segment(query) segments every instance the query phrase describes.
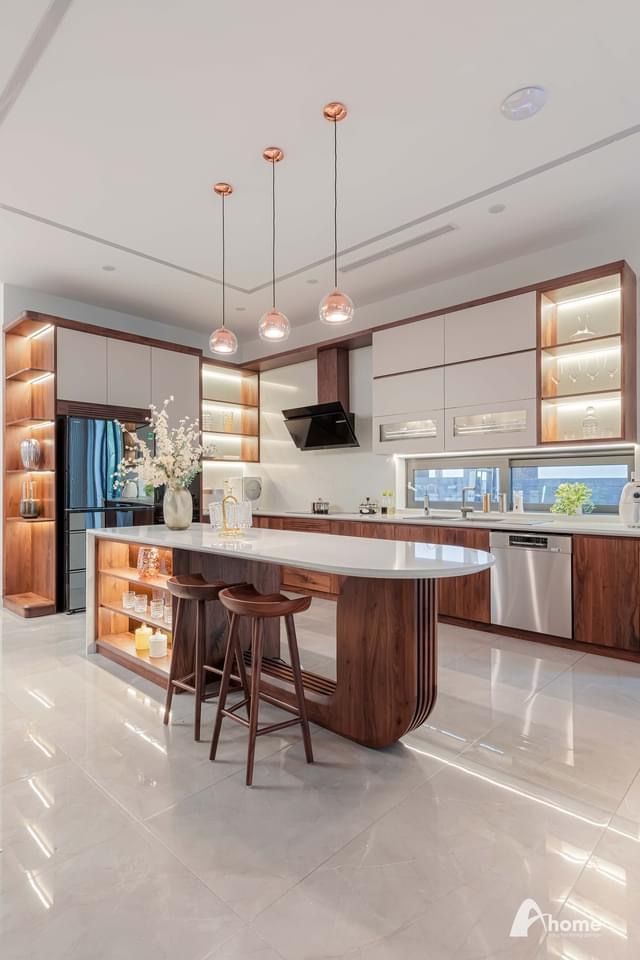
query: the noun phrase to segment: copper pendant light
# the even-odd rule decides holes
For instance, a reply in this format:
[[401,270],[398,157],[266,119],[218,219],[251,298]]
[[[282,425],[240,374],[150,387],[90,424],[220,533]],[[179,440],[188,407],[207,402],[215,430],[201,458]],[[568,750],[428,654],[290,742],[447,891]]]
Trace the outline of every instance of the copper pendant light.
[[337,264],[338,249],[337,236],[337,191],[338,164],[337,157],[337,124],[347,117],[347,109],[345,105],[339,102],[331,102],[325,105],[323,112],[325,119],[333,123],[334,131],[334,289],[324,297],[319,306],[319,317],[322,322],[334,326],[350,322],[354,315],[354,305],[350,298],[338,289],[337,276],[338,269]]
[[275,187],[275,167],[284,157],[284,153],[280,147],[268,147],[263,151],[262,158],[272,165],[272,308],[261,317],[259,324],[259,337],[266,342],[281,342],[287,339],[290,332],[290,326],[288,318],[276,308],[276,262],[275,258],[276,242],[276,210]]
[[215,354],[229,356],[237,353],[238,345],[236,335],[225,326],[225,206],[225,199],[232,194],[233,188],[229,183],[219,182],[214,185],[213,190],[222,199],[222,325],[211,333],[209,344],[211,352]]

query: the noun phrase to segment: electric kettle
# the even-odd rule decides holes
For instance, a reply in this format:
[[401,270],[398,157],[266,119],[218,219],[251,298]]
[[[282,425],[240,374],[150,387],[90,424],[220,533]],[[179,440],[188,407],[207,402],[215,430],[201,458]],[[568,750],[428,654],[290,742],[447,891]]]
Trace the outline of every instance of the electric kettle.
[[640,480],[636,479],[635,474],[632,474],[631,481],[624,486],[620,496],[619,507],[619,514],[622,521],[627,527],[640,527]]

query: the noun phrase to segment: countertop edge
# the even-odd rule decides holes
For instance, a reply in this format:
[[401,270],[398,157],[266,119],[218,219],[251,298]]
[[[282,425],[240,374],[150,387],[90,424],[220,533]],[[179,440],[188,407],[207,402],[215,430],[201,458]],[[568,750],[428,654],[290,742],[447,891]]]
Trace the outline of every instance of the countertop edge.
[[[277,556],[255,555],[231,549],[236,543],[221,543],[218,548],[179,541],[180,532],[188,535],[189,531],[169,531],[163,524],[151,529],[159,532],[132,536],[128,531],[142,530],[143,527],[90,529],[86,531],[88,539],[103,539],[121,541],[215,555],[235,557],[246,560],[268,563],[355,578],[368,579],[425,580],[447,579],[475,574],[490,569],[495,562],[494,556],[486,551],[458,548],[485,558],[471,563],[449,561],[452,566],[432,569],[407,568],[403,569],[374,567],[346,567],[342,565],[296,558],[286,559]],[[310,537],[327,536],[334,542],[341,537],[311,533]],[[389,544],[404,541],[373,541]],[[273,531],[273,533],[286,533],[290,531]],[[442,548],[442,544],[432,544],[437,548]],[[364,538],[351,538],[344,536],[345,540]],[[198,526],[209,528],[205,523]],[[164,532],[164,537],[157,535]]]

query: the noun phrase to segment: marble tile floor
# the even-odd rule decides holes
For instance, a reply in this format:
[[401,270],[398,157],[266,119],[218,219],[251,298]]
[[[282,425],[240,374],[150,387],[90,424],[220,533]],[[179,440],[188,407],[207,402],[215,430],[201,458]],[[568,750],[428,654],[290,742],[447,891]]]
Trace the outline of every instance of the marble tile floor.
[[[129,960],[323,960],[499,960],[635,960],[640,954],[640,666],[514,639],[441,626],[439,700],[426,725],[389,750],[372,752],[314,727],[315,764],[307,767],[297,729],[260,739],[254,789],[244,787],[245,731],[225,724],[219,763],[208,762],[208,744],[191,740],[192,699],[177,696],[170,728],[162,726],[162,691],[99,657],[83,657],[83,618],[61,616],[28,623],[0,612],[0,950],[1,960]],[[297,624],[305,667],[332,675],[334,605],[317,600]],[[534,919],[525,936],[509,937],[516,912],[526,897],[534,900],[546,921]],[[205,708],[205,730],[210,734],[214,705]]]

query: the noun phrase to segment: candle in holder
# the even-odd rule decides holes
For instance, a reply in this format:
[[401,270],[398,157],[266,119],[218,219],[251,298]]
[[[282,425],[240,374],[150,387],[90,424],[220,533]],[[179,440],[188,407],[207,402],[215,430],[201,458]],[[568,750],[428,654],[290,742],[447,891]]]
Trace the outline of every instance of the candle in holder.
[[161,631],[157,631],[152,634],[149,643],[149,658],[160,658],[167,655],[167,635]]
[[135,648],[137,652],[144,652],[149,650],[152,633],[152,629],[148,625],[143,625],[135,630]]

